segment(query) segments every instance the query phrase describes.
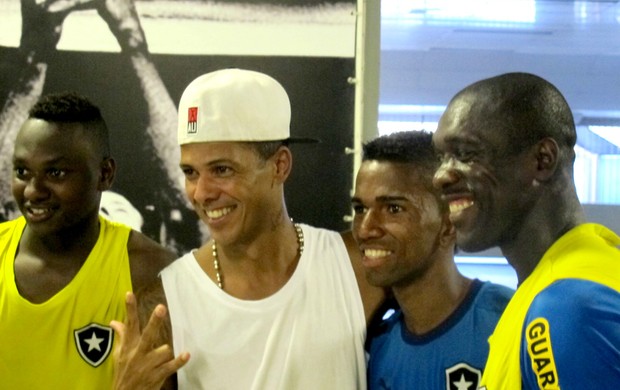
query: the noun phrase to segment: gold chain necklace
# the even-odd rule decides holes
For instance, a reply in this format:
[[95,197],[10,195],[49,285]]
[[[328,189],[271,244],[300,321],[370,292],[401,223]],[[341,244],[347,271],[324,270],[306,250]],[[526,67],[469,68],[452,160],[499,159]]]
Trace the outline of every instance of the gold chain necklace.
[[[219,288],[223,290],[223,284],[221,274],[219,261],[217,251],[217,247],[214,239],[212,246],[212,251],[214,266],[216,273],[216,281]],[[304,239],[303,232],[301,227],[298,223],[294,223],[295,228],[297,236],[297,242],[299,247],[298,254],[301,257],[304,247]]]

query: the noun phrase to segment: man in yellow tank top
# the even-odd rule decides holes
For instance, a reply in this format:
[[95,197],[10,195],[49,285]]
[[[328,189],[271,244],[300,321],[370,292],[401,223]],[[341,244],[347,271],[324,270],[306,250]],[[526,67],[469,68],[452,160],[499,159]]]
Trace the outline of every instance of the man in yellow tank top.
[[22,217],[0,224],[0,378],[0,387],[8,389],[111,389],[114,363],[111,357],[115,335],[109,325],[112,320],[122,320],[126,317],[125,296],[128,291],[136,290],[155,280],[160,269],[171,262],[175,255],[144,235],[122,224],[111,222],[99,216],[99,206],[102,192],[112,187],[116,166],[110,155],[107,128],[98,108],[83,97],[72,93],[45,96],[30,110],[29,117],[20,129],[15,141],[13,160],[12,192]]
[[490,339],[490,352],[481,383],[481,389],[492,390],[535,389],[620,389],[620,265],[619,236],[601,225],[588,223],[578,199],[573,178],[573,163],[575,158],[576,130],[571,110],[559,90],[547,81],[535,75],[523,73],[509,73],[474,83],[457,94],[450,102],[440,121],[433,140],[442,162],[433,180],[450,205],[451,219],[456,227],[458,246],[467,251],[480,251],[497,245],[517,273],[519,286]]

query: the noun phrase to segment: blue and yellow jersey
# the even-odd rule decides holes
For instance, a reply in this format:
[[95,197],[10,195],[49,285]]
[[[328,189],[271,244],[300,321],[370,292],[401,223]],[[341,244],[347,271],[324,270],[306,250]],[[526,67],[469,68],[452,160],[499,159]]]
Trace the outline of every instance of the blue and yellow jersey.
[[551,246],[532,273],[519,287],[507,307],[490,339],[490,351],[480,389],[493,390],[534,389],[603,389],[620,388],[620,252],[617,247],[620,243],[620,237],[601,225],[593,224],[583,224],[569,231]]

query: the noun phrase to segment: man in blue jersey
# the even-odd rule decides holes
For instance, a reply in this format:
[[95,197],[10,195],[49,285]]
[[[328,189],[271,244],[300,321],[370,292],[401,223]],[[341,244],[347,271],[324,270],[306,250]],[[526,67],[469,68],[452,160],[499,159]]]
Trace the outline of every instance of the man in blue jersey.
[[455,235],[446,204],[441,201],[438,191],[433,188],[432,179],[438,164],[432,144],[432,133],[412,131],[382,136],[365,144],[363,148],[363,162],[357,175],[355,191],[352,201],[354,211],[353,234],[363,254],[363,263],[368,281],[373,285],[392,289],[397,306],[394,313],[386,319],[380,320],[370,327],[367,345],[369,354],[368,379],[369,389],[445,389],[473,390],[477,388],[488,353],[487,339],[514,291],[506,287],[467,278],[460,273],[454,261]]
[[573,176],[573,163],[575,158],[576,130],[572,113],[560,91],[549,82],[535,75],[523,73],[510,73],[476,82],[458,93],[450,102],[432,139],[441,158],[441,165],[434,178],[434,183],[449,204],[451,220],[457,231],[457,244],[466,251],[477,251],[498,246],[518,275],[519,286],[490,339],[490,350],[481,388],[489,390],[510,389],[620,389],[620,265],[619,236],[601,225],[587,223],[576,192]]

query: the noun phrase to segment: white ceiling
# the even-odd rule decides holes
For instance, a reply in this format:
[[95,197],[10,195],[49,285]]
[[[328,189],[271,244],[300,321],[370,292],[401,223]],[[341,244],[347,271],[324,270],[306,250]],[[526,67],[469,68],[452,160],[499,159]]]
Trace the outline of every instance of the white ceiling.
[[620,124],[620,5],[618,1],[467,0],[382,0],[380,98],[380,120],[419,120],[420,115],[425,114],[427,118],[437,116],[453,95],[467,85],[480,79],[511,71],[524,71],[534,73],[551,81],[564,93],[575,114],[578,122],[596,122],[604,124]]

